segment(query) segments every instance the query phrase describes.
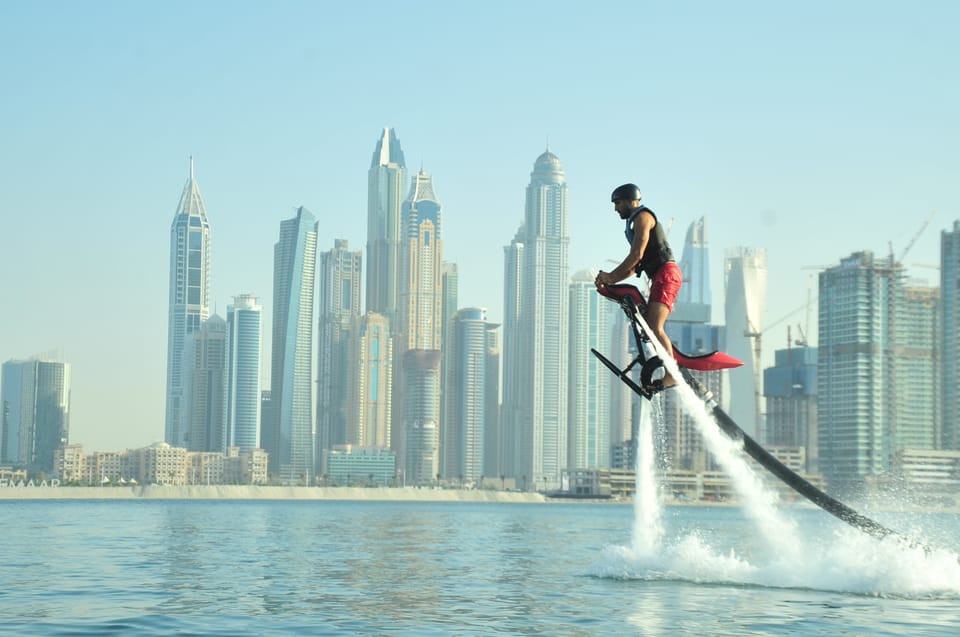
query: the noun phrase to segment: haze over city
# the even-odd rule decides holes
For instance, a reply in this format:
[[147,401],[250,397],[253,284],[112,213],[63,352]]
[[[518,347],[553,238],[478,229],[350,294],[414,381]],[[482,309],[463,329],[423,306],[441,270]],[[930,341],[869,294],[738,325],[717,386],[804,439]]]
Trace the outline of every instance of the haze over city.
[[[802,306],[818,270],[860,249],[902,255],[910,273],[936,283],[940,236],[960,215],[953,186],[960,171],[955,33],[960,11],[953,3],[895,4],[818,2],[788,9],[757,3],[670,5],[618,2],[563,7],[536,1],[469,6],[436,2],[329,7],[320,3],[4,3],[0,8],[0,72],[2,80],[0,159],[4,301],[0,319],[0,360],[52,354],[73,365],[70,439],[92,449],[135,447],[163,439],[170,225],[193,158],[213,233],[213,295],[221,315],[236,293],[259,295],[270,326],[274,245],[281,222],[302,204],[319,218],[319,251],[344,238],[354,250],[366,247],[367,168],[378,137],[385,125],[397,130],[411,171],[429,171],[444,211],[444,259],[459,265],[459,306],[487,306],[492,322],[501,318],[503,250],[523,220],[524,191],[536,158],[548,147],[561,160],[569,188],[571,270],[608,268],[627,252],[621,226],[608,200],[611,188],[629,180],[641,185],[646,203],[671,227],[670,239],[679,253],[688,224],[706,216],[716,323],[722,321],[723,251],[738,246],[766,248],[768,259],[765,359],[786,343],[786,326],[807,322]],[[816,305],[805,328],[816,342]],[[264,328],[264,360],[269,360],[269,328]]]

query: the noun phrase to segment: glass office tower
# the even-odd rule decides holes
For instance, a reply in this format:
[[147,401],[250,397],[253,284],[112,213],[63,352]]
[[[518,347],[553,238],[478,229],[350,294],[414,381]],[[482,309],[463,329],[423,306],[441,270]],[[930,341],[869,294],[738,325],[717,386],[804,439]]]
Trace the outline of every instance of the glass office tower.
[[187,447],[187,415],[184,408],[183,365],[184,346],[187,336],[197,331],[210,314],[211,231],[204,204],[194,173],[193,161],[191,157],[189,177],[184,187],[170,230],[168,329],[166,392],[165,441],[175,447]]
[[279,241],[275,244],[274,261],[274,285],[271,402],[272,426],[263,445],[270,455],[270,470],[287,483],[310,483],[314,476],[314,416],[312,408],[313,387],[312,364],[314,289],[316,266],[317,223],[312,213],[300,206],[295,217],[282,222]]
[[244,451],[260,447],[259,435],[261,412],[262,308],[257,297],[249,294],[241,294],[233,297],[233,304],[227,307],[227,335],[228,341],[227,356],[226,408],[227,446],[235,446]]
[[561,471],[567,467],[567,402],[569,327],[569,293],[567,185],[562,167],[556,155],[548,150],[537,158],[527,190],[524,223],[511,245],[505,252],[505,279],[504,364],[505,382],[517,383],[516,390],[504,395],[504,425],[511,429],[504,434],[512,439],[514,447],[513,470],[509,472],[521,488],[556,488],[559,484]]

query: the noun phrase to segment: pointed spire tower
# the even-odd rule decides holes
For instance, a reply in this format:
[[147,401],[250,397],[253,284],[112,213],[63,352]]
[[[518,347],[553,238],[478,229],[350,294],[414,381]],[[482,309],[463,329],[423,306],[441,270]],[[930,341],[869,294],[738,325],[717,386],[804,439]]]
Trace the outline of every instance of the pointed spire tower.
[[403,373],[394,375],[394,413],[400,413],[399,426],[394,428],[394,446],[406,476],[418,482],[429,482],[439,469],[440,401],[440,354],[443,331],[443,246],[440,230],[442,204],[435,193],[431,176],[422,169],[412,179],[409,195],[402,205],[402,222],[405,235],[401,248],[402,271],[398,291],[397,327],[394,336]]
[[404,157],[395,131],[391,128],[384,128],[376,146],[368,174],[367,273],[366,298],[366,312],[378,312],[388,317],[392,324],[396,321],[398,279],[400,270],[401,209],[406,171]]
[[671,317],[672,321],[706,324],[710,322],[712,310],[711,306],[712,300],[709,272],[709,257],[706,222],[704,216],[689,225],[686,236],[681,260],[679,265],[684,275],[684,281],[676,301],[676,306]]
[[412,178],[409,195],[402,205],[402,222],[405,235],[401,248],[402,277],[398,291],[398,317],[397,334],[402,337],[406,349],[439,349],[442,335],[442,268],[441,204],[435,192],[431,176],[422,169]]
[[186,418],[183,413],[184,399],[182,356],[187,336],[197,331],[210,314],[211,233],[204,203],[194,175],[194,162],[191,156],[189,177],[185,185],[171,226],[170,237],[170,256],[168,330],[165,441],[173,446],[187,446]]

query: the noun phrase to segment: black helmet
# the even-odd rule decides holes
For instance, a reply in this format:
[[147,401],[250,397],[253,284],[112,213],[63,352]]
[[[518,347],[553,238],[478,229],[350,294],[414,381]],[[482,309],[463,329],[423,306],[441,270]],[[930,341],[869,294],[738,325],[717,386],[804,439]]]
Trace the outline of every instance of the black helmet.
[[635,184],[629,183],[617,187],[612,193],[611,198],[611,202],[615,202],[618,200],[625,200],[629,201],[641,199],[641,193],[639,188]]

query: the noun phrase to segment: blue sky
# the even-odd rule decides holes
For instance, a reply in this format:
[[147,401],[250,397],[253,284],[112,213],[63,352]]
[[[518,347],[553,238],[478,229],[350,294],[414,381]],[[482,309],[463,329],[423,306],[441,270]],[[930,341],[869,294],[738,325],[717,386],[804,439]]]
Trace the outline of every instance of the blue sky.
[[[960,171],[959,4],[950,2],[891,3],[525,2],[62,2],[8,0],[0,5],[0,190],[2,290],[0,361],[57,351],[74,367],[71,440],[94,450],[142,446],[163,438],[169,227],[193,157],[213,230],[213,294],[221,314],[233,295],[249,291],[272,303],[272,253],[281,222],[302,204],[318,216],[322,251],[340,237],[361,249],[365,241],[367,168],[381,127],[396,127],[411,173],[421,167],[431,174],[443,205],[445,257],[460,266],[460,304],[489,307],[491,320],[500,319],[502,252],[522,220],[525,188],[535,159],[548,145],[563,163],[570,191],[570,273],[621,258],[627,247],[608,199],[611,188],[628,180],[640,184],[646,202],[668,224],[678,253],[689,223],[706,216],[717,321],[722,320],[722,253],[737,245],[767,248],[769,274],[764,359],[786,343],[786,325],[805,321],[804,311],[779,320],[805,302],[816,272],[803,266],[834,264],[855,250],[901,253],[934,212],[904,263],[937,264],[940,233],[960,217],[955,185]],[[910,272],[936,284],[937,270],[915,266]]]

